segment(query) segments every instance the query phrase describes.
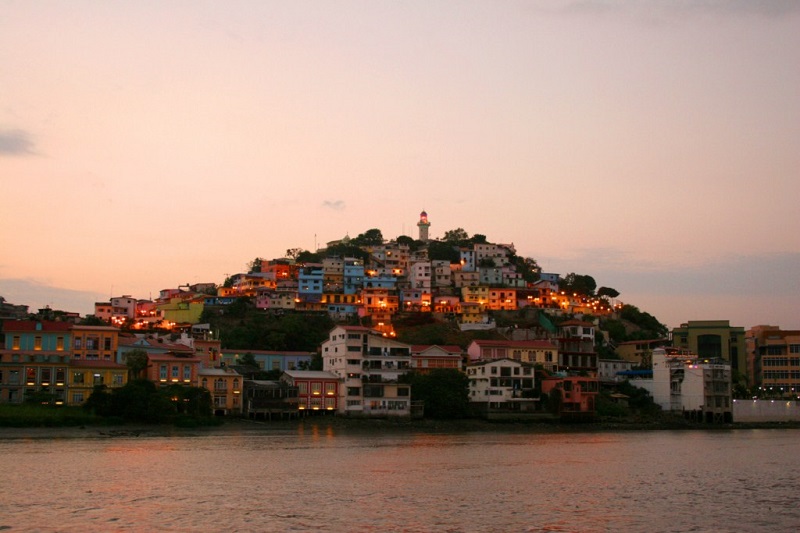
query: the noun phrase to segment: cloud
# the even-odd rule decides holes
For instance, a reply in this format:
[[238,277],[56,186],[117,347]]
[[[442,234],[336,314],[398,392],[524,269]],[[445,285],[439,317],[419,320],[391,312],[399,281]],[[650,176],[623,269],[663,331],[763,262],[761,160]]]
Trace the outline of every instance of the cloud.
[[33,312],[48,305],[54,309],[72,312],[78,312],[83,315],[94,313],[94,303],[98,301],[107,301],[108,297],[95,292],[74,290],[53,286],[34,279],[5,278],[0,280],[0,296],[4,297],[8,303],[29,306],[29,311]]
[[327,200],[322,203],[323,207],[338,211],[344,210],[346,206],[345,202],[343,200],[339,200],[331,201]]
[[10,155],[12,156],[34,154],[34,144],[27,132],[17,129],[11,130],[0,130],[0,155]]
[[647,0],[636,2],[619,2],[615,0],[592,1],[588,0],[576,0],[561,5],[554,11],[570,14],[597,16],[615,16],[626,13],[640,16],[648,20],[663,20],[664,18],[692,16],[717,15],[728,16],[749,16],[753,15],[771,18],[778,18],[800,12],[800,3],[795,0],[678,0],[667,2],[654,2]]

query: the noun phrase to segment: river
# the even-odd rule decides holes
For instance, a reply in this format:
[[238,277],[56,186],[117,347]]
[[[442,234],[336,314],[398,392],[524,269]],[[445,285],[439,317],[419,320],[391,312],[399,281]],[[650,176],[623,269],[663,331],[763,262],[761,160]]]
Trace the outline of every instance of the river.
[[409,531],[561,531],[796,531],[800,525],[800,429],[583,432],[478,431],[472,432],[366,431],[306,423],[297,427],[228,428],[206,432],[109,437],[89,428],[78,438],[74,431],[21,434],[0,429],[0,528],[15,531]]

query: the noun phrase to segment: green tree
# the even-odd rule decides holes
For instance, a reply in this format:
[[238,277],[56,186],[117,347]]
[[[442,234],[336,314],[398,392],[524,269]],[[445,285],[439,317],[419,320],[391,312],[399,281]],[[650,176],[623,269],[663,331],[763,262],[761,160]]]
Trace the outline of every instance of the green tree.
[[351,244],[354,244],[358,246],[373,246],[383,244],[384,240],[382,233],[379,229],[372,228],[368,230],[361,234],[351,240]]
[[252,352],[247,352],[236,362],[240,365],[249,366],[259,368],[260,366],[256,360]]
[[128,369],[128,381],[132,381],[142,377],[143,372],[146,370],[148,363],[148,355],[146,351],[141,349],[135,349],[125,354],[125,363]]
[[445,232],[442,240],[452,245],[459,246],[463,246],[469,243],[469,235],[464,229],[459,227],[453,230],[449,230]]
[[252,274],[253,273],[258,273],[262,271],[262,267],[263,261],[261,257],[257,257],[247,264],[247,272]]
[[581,275],[573,273],[569,273],[564,277],[559,280],[559,289],[568,293],[575,293],[587,296],[594,296],[594,292],[597,286],[596,282],[592,276],[586,275]]
[[82,325],[97,326],[106,326],[108,325],[105,321],[94,315],[88,315],[81,321]]
[[439,419],[455,419],[467,417],[469,412],[469,380],[464,373],[456,369],[435,369],[426,374],[411,372],[405,378],[411,385],[411,397],[413,401],[423,401],[425,417]]
[[616,298],[621,294],[616,290],[609,287],[600,287],[597,291],[597,296],[602,297],[612,298]]
[[428,244],[428,258],[431,260],[446,260],[453,264],[459,263],[461,258],[458,246],[451,242],[439,241],[430,241]]
[[286,257],[296,261],[298,257],[304,250],[301,248],[289,248],[288,250],[287,248],[285,255]]
[[297,254],[295,261],[299,264],[306,263],[317,263],[321,262],[322,258],[320,254],[304,250]]

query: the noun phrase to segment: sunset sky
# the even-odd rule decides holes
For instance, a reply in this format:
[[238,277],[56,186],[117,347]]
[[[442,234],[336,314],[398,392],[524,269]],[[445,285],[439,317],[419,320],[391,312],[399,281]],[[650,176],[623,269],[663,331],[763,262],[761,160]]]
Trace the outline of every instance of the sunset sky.
[[428,211],[433,238],[459,227],[495,242],[514,243],[519,254],[536,258],[546,272],[589,274],[671,328],[689,320],[727,319],[736,326],[767,324],[800,330],[800,2],[729,0],[599,2],[463,1],[70,1],[0,0],[0,295],[13,303],[91,313],[94,302],[125,294],[144,299],[182,283],[221,282],[256,257],[282,258],[288,248],[305,248],[378,227],[386,238],[416,234],[420,210]]

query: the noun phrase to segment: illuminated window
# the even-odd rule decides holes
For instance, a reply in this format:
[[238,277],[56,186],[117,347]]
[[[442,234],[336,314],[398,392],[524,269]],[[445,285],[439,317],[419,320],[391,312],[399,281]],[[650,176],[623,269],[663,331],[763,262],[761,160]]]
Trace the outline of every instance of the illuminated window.
[[41,350],[42,348],[42,337],[40,336],[35,336],[34,341],[34,350]]
[[58,336],[56,342],[56,350],[59,351],[63,351],[64,349],[64,337],[63,337]]
[[12,349],[17,350],[21,349],[20,348],[20,337],[18,336],[14,336],[12,342]]
[[189,365],[184,365],[183,370],[183,379],[186,380],[190,380],[191,378],[191,366]]
[[50,385],[51,379],[51,369],[49,368],[42,368],[41,371],[41,384],[45,386]]

